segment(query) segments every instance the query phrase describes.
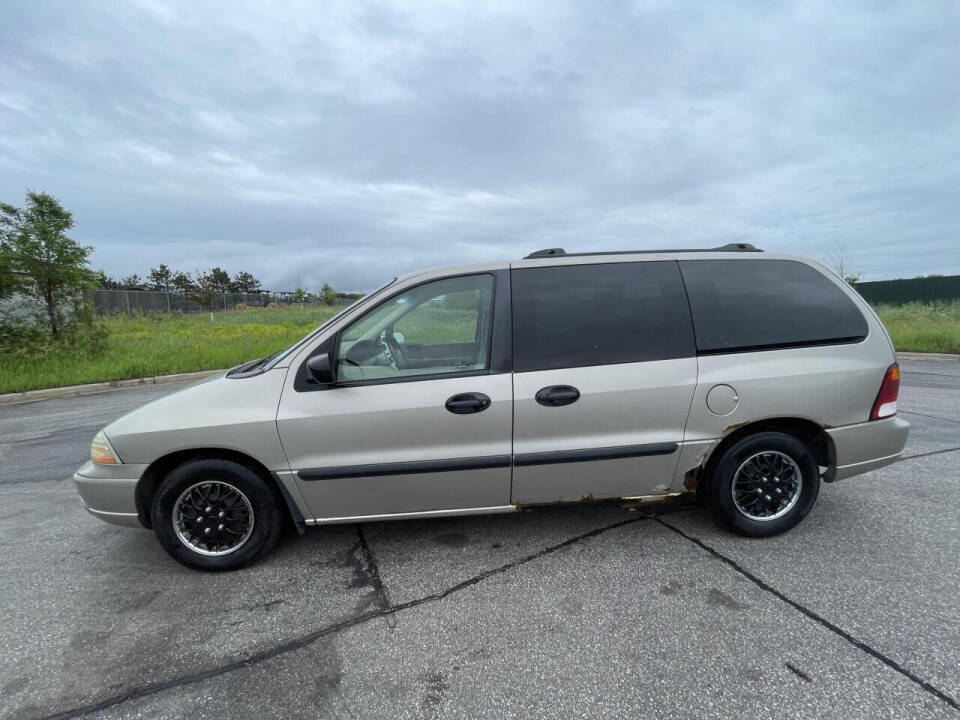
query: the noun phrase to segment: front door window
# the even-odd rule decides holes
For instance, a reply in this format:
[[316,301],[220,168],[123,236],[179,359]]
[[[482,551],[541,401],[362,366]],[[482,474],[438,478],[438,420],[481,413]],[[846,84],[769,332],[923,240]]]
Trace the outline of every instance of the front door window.
[[344,382],[428,376],[486,370],[489,360],[492,314],[493,276],[486,274],[443,279],[417,286],[379,305],[345,329],[341,335],[336,355],[338,382]]

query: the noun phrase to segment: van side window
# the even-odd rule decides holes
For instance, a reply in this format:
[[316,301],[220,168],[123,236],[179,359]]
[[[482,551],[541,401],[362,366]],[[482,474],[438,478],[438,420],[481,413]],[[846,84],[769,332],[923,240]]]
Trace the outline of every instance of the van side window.
[[699,353],[719,353],[820,344],[855,342],[865,337],[868,331],[864,317],[848,296],[824,275],[806,264],[785,260],[681,260],[680,265],[690,302]]
[[611,264],[590,264],[514,269],[512,273],[514,371],[519,372],[659,360],[694,356],[694,343],[689,310],[676,261],[646,261]]
[[342,332],[336,354],[337,378],[343,382],[426,376],[485,370],[488,366],[492,317],[493,275],[480,274],[442,279],[417,286],[386,301],[359,318]]

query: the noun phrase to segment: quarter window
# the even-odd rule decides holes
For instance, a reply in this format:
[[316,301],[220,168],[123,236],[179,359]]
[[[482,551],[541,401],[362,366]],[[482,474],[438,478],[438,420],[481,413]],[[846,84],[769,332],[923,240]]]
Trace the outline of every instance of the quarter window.
[[519,372],[538,370],[648,361],[693,356],[694,346],[690,315],[676,261],[645,261],[613,264],[589,264],[512,270],[514,369]]
[[817,270],[803,263],[784,260],[683,260],[680,264],[692,311],[698,353],[718,353],[817,344],[828,344],[858,341],[867,335],[867,325],[861,312],[840,288]]
[[342,332],[336,356],[338,381],[343,382],[435,375],[482,370],[488,368],[492,315],[493,276],[486,274],[443,279],[417,286],[379,305],[357,320]]

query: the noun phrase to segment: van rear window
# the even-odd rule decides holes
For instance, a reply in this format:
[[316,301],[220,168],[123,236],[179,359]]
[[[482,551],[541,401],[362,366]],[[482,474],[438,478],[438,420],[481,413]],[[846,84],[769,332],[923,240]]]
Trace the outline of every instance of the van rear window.
[[868,329],[862,313],[844,292],[820,272],[800,262],[784,260],[739,260],[681,260],[680,265],[691,307],[698,353],[704,354],[859,341],[867,335]]

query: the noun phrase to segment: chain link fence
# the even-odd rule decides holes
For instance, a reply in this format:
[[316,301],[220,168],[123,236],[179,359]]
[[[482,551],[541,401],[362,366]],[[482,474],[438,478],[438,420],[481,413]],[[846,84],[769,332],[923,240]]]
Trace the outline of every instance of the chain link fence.
[[[165,291],[101,289],[87,292],[87,296],[98,315],[168,312],[190,313],[199,312],[216,312],[234,309],[238,306],[259,307],[293,305],[324,305],[319,295],[306,294],[300,299],[292,292],[263,291],[254,293],[214,293],[203,295],[190,295]],[[351,305],[357,298],[338,295],[336,305]]]

